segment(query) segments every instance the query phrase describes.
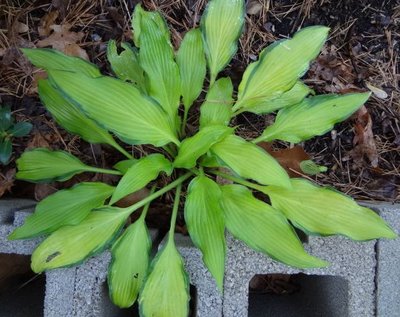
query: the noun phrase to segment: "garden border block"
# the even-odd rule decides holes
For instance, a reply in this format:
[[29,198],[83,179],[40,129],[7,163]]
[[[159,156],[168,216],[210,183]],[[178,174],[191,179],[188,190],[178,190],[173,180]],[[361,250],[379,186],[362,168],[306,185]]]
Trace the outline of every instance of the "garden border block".
[[[358,243],[342,237],[330,237],[326,238],[310,237],[305,247],[307,251],[332,263],[331,267],[320,269],[302,270],[286,267],[248,248],[242,243],[227,235],[227,255],[224,297],[220,294],[210,274],[203,265],[200,252],[194,248],[188,237],[176,234],[176,244],[184,259],[192,285],[196,286],[197,294],[196,317],[223,317],[248,316],[248,283],[254,275],[275,273],[286,274],[302,273],[311,275],[334,276],[346,279],[348,283],[348,317],[368,316],[389,317],[395,316],[400,310],[400,294],[397,290],[400,280],[400,240],[383,240]],[[46,273],[46,290],[44,308],[44,317],[95,316],[117,316],[120,310],[111,304],[104,286],[110,255],[109,251],[90,259],[78,267],[53,270]],[[8,241],[6,237],[15,227],[20,225],[35,203],[27,200],[4,201],[0,202],[0,253],[30,254],[41,239]],[[381,216],[393,227],[396,232],[400,232],[400,205],[375,204],[367,203],[368,206],[380,212]],[[153,238],[157,235],[153,231]]]

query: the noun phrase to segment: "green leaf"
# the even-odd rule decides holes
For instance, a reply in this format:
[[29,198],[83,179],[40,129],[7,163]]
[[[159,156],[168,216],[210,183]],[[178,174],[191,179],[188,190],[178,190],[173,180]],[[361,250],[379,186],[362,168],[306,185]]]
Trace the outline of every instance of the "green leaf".
[[97,66],[83,59],[78,57],[74,57],[66,55],[56,50],[44,48],[40,49],[21,48],[21,50],[31,63],[37,67],[45,69],[46,71],[55,70],[59,70],[71,72],[77,72],[85,75],[91,77],[97,77],[101,75],[101,74]]
[[224,269],[226,248],[224,232],[224,222],[223,213],[220,206],[221,195],[221,191],[218,184],[205,176],[198,176],[192,180],[189,186],[185,206],[185,221],[191,238],[193,242],[201,251],[203,255],[203,260],[205,264],[214,278],[221,292],[223,289]]
[[117,234],[125,222],[129,214],[120,208],[110,207],[106,207],[90,213],[88,217],[79,224],[74,226],[64,226],[53,233],[38,246],[33,253],[31,259],[31,267],[34,272],[39,273],[51,269],[68,266],[75,264],[80,263],[90,256],[105,249],[109,243]]
[[376,213],[369,209],[358,205],[354,200],[341,193],[331,190],[327,188],[319,187],[304,179],[291,179],[292,189],[283,189],[272,186],[265,188],[265,192],[270,198],[273,206],[284,213],[287,218],[297,227],[309,233],[325,235],[341,234],[349,237],[355,240],[366,240],[378,238],[396,238],[397,236],[392,230]]
[[246,108],[246,112],[247,111],[257,114],[267,114],[280,109],[289,107],[297,104],[301,102],[311,91],[309,87],[300,81],[297,81],[295,85],[289,90],[283,93],[278,97],[272,97],[271,99],[263,101],[251,108]]
[[206,126],[213,125],[223,125],[227,126],[231,120],[233,99],[232,97],[233,91],[233,86],[230,78],[228,77],[218,79],[209,90],[205,101],[202,105],[200,109],[200,127],[202,128]]
[[127,43],[120,43],[123,50],[120,54],[118,54],[116,42],[113,40],[109,40],[107,47],[107,58],[110,63],[111,67],[113,71],[120,79],[125,81],[129,81],[133,84],[143,92],[146,92],[144,73],[142,68],[139,63],[138,51]]
[[47,197],[38,203],[33,214],[27,217],[24,224],[12,232],[9,237],[10,240],[29,238],[53,232],[63,226],[68,225],[77,225],[88,216],[91,210],[104,204],[104,201],[114,192],[114,187],[98,182],[83,182],[69,189],[61,190]]
[[139,298],[139,304],[141,316],[187,317],[189,313],[189,282],[185,271],[183,261],[172,240],[169,240],[153,261],[151,267],[151,271],[145,283]]
[[144,187],[151,181],[155,179],[162,170],[168,174],[172,173],[172,163],[168,160],[161,154],[151,154],[138,160],[129,168],[119,182],[110,201],[110,204],[113,204],[119,200],[127,195],[136,191]]
[[187,112],[193,103],[201,93],[206,73],[206,62],[203,45],[201,31],[198,29],[192,29],[185,35],[180,45],[176,58],[180,70],[181,88],[183,99],[183,104]]
[[281,213],[273,208],[269,205],[253,197],[252,192],[245,187],[240,185],[228,185],[222,187],[222,197],[221,204],[224,212],[226,225],[227,229],[232,233],[234,237],[243,241],[250,247],[269,256],[274,259],[291,266],[302,268],[319,267],[323,267],[328,265],[328,263],[310,255],[305,252],[301,243],[292,227]]
[[130,159],[126,160],[123,160],[114,165],[113,168],[117,169],[118,170],[122,173],[125,174],[129,169],[131,167],[135,164],[136,164],[138,160],[136,159]]
[[225,139],[211,147],[211,151],[228,167],[241,177],[251,179],[263,185],[275,185],[285,187],[290,187],[290,183],[289,178],[286,172],[272,156],[259,147],[237,136],[232,135],[225,138]]
[[218,74],[230,61],[237,50],[237,43],[242,31],[244,23],[245,5],[243,0],[211,0],[208,3],[201,20],[201,27],[210,75],[212,86]]
[[165,112],[155,103],[149,98],[141,94],[139,90],[133,86],[129,84],[114,78],[108,77],[89,78],[83,75],[76,73],[54,71],[50,73],[51,78],[59,89],[78,106],[83,109],[87,116],[91,118],[108,130],[113,132],[124,141],[133,144],[151,144],[157,146],[162,146],[170,142],[179,144],[172,126]]
[[299,78],[303,76],[308,69],[310,61],[316,58],[328,36],[329,28],[320,26],[311,26],[303,29],[295,34],[293,38],[276,42],[262,51],[258,61],[249,65],[244,74],[241,82],[239,86],[238,101],[233,107],[234,111],[243,108],[247,111],[251,108],[271,99],[279,96],[293,87]]
[[23,153],[20,158],[16,161],[18,170],[15,178],[35,182],[60,181],[66,181],[76,174],[86,171],[93,171],[93,168],[84,164],[76,157],[64,151],[51,151],[45,148],[38,148],[36,149],[30,150]]
[[11,115],[11,110],[9,106],[0,107],[0,131],[5,131],[12,125],[14,121],[12,116]]
[[18,122],[9,129],[8,131],[12,136],[17,137],[21,137],[25,136],[30,133],[30,132],[32,128],[33,127],[31,123],[27,122]]
[[344,120],[357,110],[362,105],[366,102],[371,93],[354,93],[343,95],[323,95],[304,99],[301,103],[292,107],[286,108],[279,111],[274,124],[268,127],[257,140],[270,141],[276,139],[282,140],[294,143],[298,143],[311,138],[317,135],[322,135],[332,129],[335,124]]
[[189,169],[195,166],[198,158],[204,154],[210,149],[212,145],[224,139],[227,135],[232,134],[234,129],[224,126],[216,126],[209,126],[202,129],[197,133],[193,136],[185,139],[182,143],[177,156],[174,162],[175,167],[185,168]]
[[11,156],[12,152],[12,143],[10,138],[4,138],[0,139],[0,162],[4,165],[6,165],[8,162]]
[[58,123],[68,131],[79,136],[88,142],[96,144],[97,143],[101,143],[113,145],[115,142],[113,138],[106,130],[102,128],[94,121],[85,116],[83,112],[75,105],[68,100],[61,92],[51,85],[48,80],[40,80],[38,86],[39,94],[42,102]]
[[130,307],[136,301],[137,297],[147,273],[149,262],[149,255],[152,242],[146,225],[142,218],[129,226],[124,233],[114,244],[111,251],[112,255],[112,259],[108,273],[108,281],[110,296],[114,304],[122,308]]
[[310,175],[316,175],[327,171],[327,167],[318,165],[314,162],[311,160],[305,160],[300,162],[300,168],[303,173]]
[[[170,40],[169,34],[165,33],[166,23],[158,12],[143,12],[140,21],[140,63],[146,74],[149,95],[159,102],[159,103],[168,114],[174,124],[175,122],[180,101],[181,89],[181,85],[179,69],[174,59],[174,52]],[[160,27],[161,23],[165,27]]]

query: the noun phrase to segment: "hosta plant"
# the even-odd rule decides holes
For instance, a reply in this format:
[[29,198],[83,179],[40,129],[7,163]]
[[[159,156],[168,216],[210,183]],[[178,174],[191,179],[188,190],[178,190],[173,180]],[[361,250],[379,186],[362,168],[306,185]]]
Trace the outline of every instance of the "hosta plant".
[[[90,172],[120,175],[120,181],[114,186],[99,182],[85,182],[57,192],[38,203],[35,212],[9,236],[11,240],[47,235],[32,255],[32,269],[36,272],[78,264],[93,255],[110,247],[112,258],[108,273],[110,295],[114,303],[121,307],[129,307],[138,299],[142,316],[176,317],[188,315],[189,283],[182,259],[173,240],[177,215],[182,205],[187,228],[194,245],[201,250],[204,262],[221,292],[223,288],[226,248],[225,231],[229,232],[252,248],[288,265],[301,268],[325,267],[328,263],[305,252],[294,228],[315,235],[344,235],[355,240],[368,240],[382,237],[395,238],[395,234],[375,212],[360,206],[350,198],[334,190],[318,186],[303,178],[289,178],[285,170],[270,155],[256,144],[261,141],[280,140],[297,143],[325,133],[337,123],[347,118],[368,100],[369,93],[314,96],[301,79],[327,39],[328,28],[321,26],[308,27],[294,34],[293,38],[279,41],[265,48],[257,60],[248,66],[235,92],[230,78],[218,76],[235,54],[244,22],[244,0],[210,0],[198,27],[185,34],[177,51],[172,45],[167,25],[159,12],[148,12],[138,5],[133,16],[133,43],[123,43],[119,49],[114,41],[109,41],[107,54],[114,76],[104,76],[94,64],[47,49],[22,49],[33,65],[47,70],[48,78],[39,82],[39,92],[42,102],[60,125],[88,142],[107,144],[127,157],[109,169],[90,166],[68,152],[39,148],[25,152],[18,161],[18,178],[32,182],[65,181],[79,173]],[[175,194],[169,235],[153,260],[150,256],[151,242],[145,220],[150,203],[170,191]],[[277,111],[276,120],[257,138],[249,141],[235,134],[235,127],[229,124],[241,112],[250,112],[261,115]],[[147,186],[152,188],[148,196],[128,207],[120,208],[115,204],[126,196]],[[132,145],[151,145],[140,158],[133,158],[120,143]],[[194,115],[198,113],[198,128],[190,130],[186,125],[189,111]],[[160,174],[171,181],[162,187],[157,180]],[[137,221],[128,221],[132,213],[141,213]]]

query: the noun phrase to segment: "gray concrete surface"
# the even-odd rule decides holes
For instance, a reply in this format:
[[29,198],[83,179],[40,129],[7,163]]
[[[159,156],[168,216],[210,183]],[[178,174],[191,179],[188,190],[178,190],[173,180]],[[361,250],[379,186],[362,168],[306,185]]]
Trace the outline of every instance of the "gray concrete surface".
[[[203,265],[200,252],[193,247],[188,237],[176,235],[177,246],[183,257],[191,282],[196,287],[197,295],[195,311],[197,317],[232,317],[236,316],[265,317],[317,316],[330,317],[393,317],[400,316],[400,293],[397,288],[400,283],[400,240],[384,240],[376,242],[357,243],[343,237],[331,237],[327,238],[311,237],[305,247],[309,253],[332,262],[331,266],[323,269],[301,270],[287,267],[249,249],[242,243],[227,235],[228,245],[224,296],[220,294],[210,274]],[[17,316],[26,316],[26,303],[33,302],[40,310],[43,306],[45,317],[89,316],[114,317],[137,316],[137,308],[122,310],[112,305],[108,297],[106,277],[110,254],[106,252],[90,259],[78,267],[58,269],[48,272],[38,281],[42,283],[39,293],[29,297],[29,292],[13,302],[4,298],[0,298],[0,317]],[[0,201],[0,253],[30,254],[41,239],[9,242],[6,238],[16,225],[21,225],[32,205],[31,201],[16,202]],[[249,294],[249,282],[255,274],[297,274],[296,281],[302,287],[300,291],[288,296],[280,296],[268,294]],[[373,205],[398,233],[400,229],[400,206],[392,206],[385,204]],[[34,317],[38,316],[31,305],[30,316]],[[25,306],[18,305],[20,300]],[[14,212],[22,208],[23,212]]]

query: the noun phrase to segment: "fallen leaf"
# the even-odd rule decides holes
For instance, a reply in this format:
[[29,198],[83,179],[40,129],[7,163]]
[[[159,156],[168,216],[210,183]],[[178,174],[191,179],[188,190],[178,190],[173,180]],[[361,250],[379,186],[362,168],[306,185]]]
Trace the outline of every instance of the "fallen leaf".
[[256,145],[261,147],[265,150],[278,161],[281,166],[286,170],[290,177],[299,177],[303,172],[301,166],[302,161],[310,160],[310,156],[304,151],[303,147],[297,145],[292,148],[290,148],[275,150],[272,147],[271,143],[265,142],[261,142]]
[[76,32],[70,31],[71,27],[71,24],[56,25],[54,24],[48,27],[54,32],[51,35],[44,39],[37,42],[37,47],[46,47],[50,46],[68,55],[81,57],[83,56],[88,59],[87,53],[76,43],[81,40],[86,35],[82,32]]
[[14,25],[14,30],[18,33],[25,33],[29,31],[29,28],[27,24],[17,21],[16,21]]
[[53,183],[48,184],[46,183],[42,184],[35,184],[34,193],[35,200],[40,201],[57,191],[57,189]]
[[386,99],[388,96],[388,94],[383,90],[379,88],[374,86],[370,83],[366,81],[365,84],[367,87],[377,98],[382,99]]
[[1,179],[0,182],[0,197],[2,197],[5,193],[6,192],[10,192],[13,185],[14,185],[16,169],[14,167],[13,169],[9,169],[5,174],[0,174]]
[[40,132],[36,131],[35,131],[32,138],[28,143],[26,147],[26,149],[31,149],[39,147],[50,148],[50,146],[48,142]]
[[51,26],[52,25],[54,25],[56,20],[59,15],[59,11],[52,11],[44,15],[40,21],[40,25],[38,28],[38,30],[39,36],[44,37],[45,37],[49,36],[52,31]]
[[150,192],[149,189],[145,188],[143,188],[139,190],[126,196],[120,200],[116,203],[116,206],[121,207],[127,207],[132,205],[140,201],[148,196]]
[[365,106],[362,106],[356,113],[354,116],[355,118],[354,131],[355,135],[353,141],[354,147],[350,154],[354,161],[357,166],[362,166],[364,162],[364,157],[367,157],[372,167],[378,167],[379,156],[377,150],[375,141],[372,129],[372,119]]
[[255,15],[260,13],[263,8],[263,6],[259,1],[255,0],[249,0],[246,6],[246,10],[247,14],[251,15]]

